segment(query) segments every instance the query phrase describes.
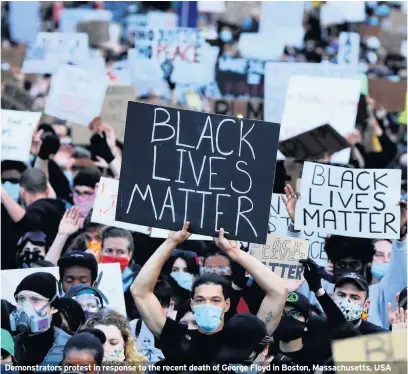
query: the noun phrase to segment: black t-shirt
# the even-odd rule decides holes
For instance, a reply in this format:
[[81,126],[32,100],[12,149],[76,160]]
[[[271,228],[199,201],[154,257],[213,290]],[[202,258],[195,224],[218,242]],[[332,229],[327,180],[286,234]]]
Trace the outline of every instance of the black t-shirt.
[[389,330],[383,329],[383,328],[369,322],[363,320],[358,328],[358,331],[363,335],[379,333],[384,332]]
[[167,361],[172,362],[178,362],[192,364],[210,364],[215,361],[219,350],[223,340],[223,331],[214,334],[208,335],[202,333],[197,330],[188,330],[186,326],[182,325],[171,319],[167,318],[159,340],[158,339],[159,345]]

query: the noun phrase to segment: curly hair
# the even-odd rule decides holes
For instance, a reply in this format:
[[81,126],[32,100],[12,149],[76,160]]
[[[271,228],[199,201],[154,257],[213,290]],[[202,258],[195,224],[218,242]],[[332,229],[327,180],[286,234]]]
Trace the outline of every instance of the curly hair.
[[[115,325],[120,331],[122,336],[125,343],[124,351],[126,362],[131,364],[135,366],[142,364],[148,360],[145,357],[137,352],[136,344],[131,329],[130,325],[126,318],[117,312],[113,310],[107,308],[103,308],[90,317],[80,329],[89,328],[94,328],[94,326],[99,324],[106,326]],[[140,373],[139,370],[135,372]]]
[[365,264],[371,262],[373,258],[375,251],[373,243],[371,239],[361,238],[348,237],[333,235],[325,239],[325,246],[324,248],[328,258],[334,263],[338,261],[349,257],[360,260]]

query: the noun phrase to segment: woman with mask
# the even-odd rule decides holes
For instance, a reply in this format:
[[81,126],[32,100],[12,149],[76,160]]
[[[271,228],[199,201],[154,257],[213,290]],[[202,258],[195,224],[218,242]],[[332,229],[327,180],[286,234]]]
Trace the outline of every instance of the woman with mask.
[[[132,332],[129,324],[125,317],[115,311],[108,309],[102,309],[93,315],[84,325],[85,328],[94,328],[102,331],[106,337],[106,341],[104,345],[104,355],[103,362],[113,362],[118,363],[126,361],[126,363],[137,366],[145,361],[145,357],[138,353],[136,347]],[[138,369],[136,372],[139,373]]]
[[20,365],[57,365],[62,361],[63,355],[63,348],[70,336],[61,329],[53,326],[53,315],[58,312],[57,306],[59,302],[57,282],[56,278],[52,274],[41,272],[37,272],[30,275],[24,278],[17,287],[14,295],[16,300],[17,308],[10,316],[11,330],[19,332],[19,335],[15,336],[15,361]]
[[17,255],[17,263],[20,268],[31,268],[36,263],[40,260],[44,260],[46,255],[48,251],[48,245],[46,240],[46,236],[43,232],[37,231],[26,232],[23,237],[21,237],[17,245],[18,250]]
[[176,281],[179,286],[188,291],[191,291],[194,280],[198,277],[199,273],[198,259],[195,253],[183,251],[179,251],[172,255],[166,263],[163,268],[163,272],[168,274]]

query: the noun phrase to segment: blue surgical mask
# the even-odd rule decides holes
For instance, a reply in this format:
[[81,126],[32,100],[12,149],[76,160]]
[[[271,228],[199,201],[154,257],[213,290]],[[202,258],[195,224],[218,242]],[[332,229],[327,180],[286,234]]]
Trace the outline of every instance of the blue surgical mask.
[[232,34],[231,32],[227,30],[224,30],[220,32],[220,39],[225,43],[230,43],[233,39]]
[[380,280],[383,278],[387,271],[389,267],[389,263],[373,262],[371,271],[373,276],[379,280]]
[[223,308],[212,305],[204,304],[206,305],[193,305],[193,311],[195,316],[196,322],[200,328],[202,330],[208,333],[211,333],[217,330],[220,325],[221,325]]
[[388,6],[384,4],[381,5],[375,8],[375,13],[377,16],[384,17],[388,16],[390,12],[390,10]]
[[9,180],[2,184],[2,185],[9,195],[11,197],[17,202],[18,202],[20,193],[20,184],[18,183],[12,183]]
[[173,272],[169,275],[179,284],[179,286],[187,290],[191,291],[192,289],[193,279],[193,275],[187,272]]

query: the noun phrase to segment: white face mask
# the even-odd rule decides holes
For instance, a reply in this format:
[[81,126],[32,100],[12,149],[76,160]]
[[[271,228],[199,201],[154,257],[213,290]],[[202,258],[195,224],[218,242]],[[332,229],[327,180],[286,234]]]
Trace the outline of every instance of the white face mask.
[[344,299],[335,300],[336,305],[337,305],[342,312],[346,319],[346,320],[351,322],[354,321],[360,320],[362,315],[364,307],[353,302],[350,299],[346,298],[342,298]]

